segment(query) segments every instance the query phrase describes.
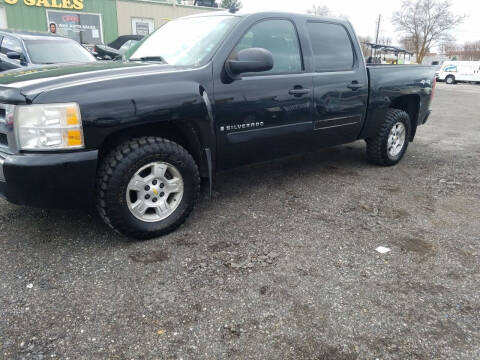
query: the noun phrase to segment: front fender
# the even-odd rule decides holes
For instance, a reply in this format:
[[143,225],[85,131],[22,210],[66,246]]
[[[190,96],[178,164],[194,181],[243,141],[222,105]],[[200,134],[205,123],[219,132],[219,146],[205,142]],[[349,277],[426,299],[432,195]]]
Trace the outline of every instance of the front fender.
[[[103,142],[111,135],[118,132],[150,125],[168,126],[168,124],[183,124],[188,123],[199,135],[199,139],[202,148],[215,148],[215,140],[213,122],[213,115],[206,90],[198,81],[178,80],[174,78],[170,81],[157,77],[149,77],[143,79],[133,79],[127,82],[109,84],[105,83],[95,83],[77,88],[70,88],[71,92],[66,96],[65,92],[52,91],[41,95],[35,101],[40,103],[57,102],[60,97],[63,102],[71,101],[79,103],[83,122],[86,148],[97,149],[101,147]],[[112,85],[111,89],[106,87]]]

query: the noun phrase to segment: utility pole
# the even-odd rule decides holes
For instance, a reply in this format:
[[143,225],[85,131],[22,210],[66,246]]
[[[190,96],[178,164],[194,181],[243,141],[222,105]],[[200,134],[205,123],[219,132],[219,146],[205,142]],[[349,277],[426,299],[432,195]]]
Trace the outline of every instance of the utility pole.
[[[381,20],[381,15],[380,13],[378,19],[376,29],[375,44],[378,44],[380,30]],[[375,58],[377,54],[376,48],[375,51]]]
[[379,15],[376,28],[376,43],[378,43],[379,35],[380,31],[381,19],[381,14],[379,14]]

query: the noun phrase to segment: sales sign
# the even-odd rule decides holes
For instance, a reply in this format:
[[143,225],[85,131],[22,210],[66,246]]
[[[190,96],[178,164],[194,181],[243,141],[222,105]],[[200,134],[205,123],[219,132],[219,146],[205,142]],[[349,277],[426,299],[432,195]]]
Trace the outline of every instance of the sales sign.
[[[23,3],[28,6],[33,6],[49,8],[81,10],[84,8],[84,0],[23,0]],[[8,4],[13,5],[17,4],[19,0],[4,0]]]
[[58,35],[66,36],[82,44],[100,44],[103,42],[102,23],[101,14],[90,14],[47,10],[47,18],[49,27],[54,24]]

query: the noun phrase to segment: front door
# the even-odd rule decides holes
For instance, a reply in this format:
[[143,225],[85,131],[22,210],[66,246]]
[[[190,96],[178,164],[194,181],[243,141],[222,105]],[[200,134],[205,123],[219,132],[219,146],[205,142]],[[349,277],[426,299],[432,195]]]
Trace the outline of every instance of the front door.
[[241,79],[232,81],[221,79],[215,79],[215,109],[218,143],[218,167],[225,168],[284,156],[308,149],[308,140],[311,136],[312,128],[311,110],[313,93],[312,75],[305,73],[297,32],[293,23],[286,19],[267,19],[253,25],[245,34],[231,54],[247,48],[265,48],[273,54],[274,66],[272,70],[260,73],[243,75]]
[[368,83],[366,71],[363,61],[355,55],[354,43],[347,30],[343,25],[326,22],[308,21],[307,26],[313,50],[315,71],[314,77],[314,110],[313,119],[314,123],[313,144],[314,148],[346,143],[356,140],[361,131],[367,107],[368,97]]

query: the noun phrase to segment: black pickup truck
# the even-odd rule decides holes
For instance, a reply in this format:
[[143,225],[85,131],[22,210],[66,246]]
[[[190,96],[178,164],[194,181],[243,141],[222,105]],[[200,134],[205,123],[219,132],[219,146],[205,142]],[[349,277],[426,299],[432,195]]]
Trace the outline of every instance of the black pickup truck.
[[376,165],[389,166],[401,161],[419,126],[426,123],[435,85],[434,68],[422,66],[366,66],[356,35],[349,22],[304,15],[281,13],[261,13],[249,14],[217,12],[212,14],[182,18],[169,22],[146,39],[121,61],[70,66],[49,66],[0,74],[0,194],[12,203],[42,207],[75,207],[95,204],[106,223],[119,232],[134,238],[150,238],[169,233],[184,222],[199,197],[200,178],[208,179],[211,185],[215,173],[224,169],[364,139],[367,144],[367,158]]

